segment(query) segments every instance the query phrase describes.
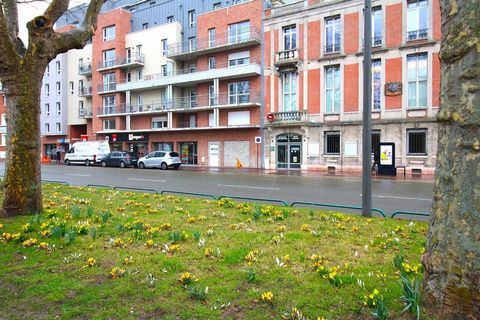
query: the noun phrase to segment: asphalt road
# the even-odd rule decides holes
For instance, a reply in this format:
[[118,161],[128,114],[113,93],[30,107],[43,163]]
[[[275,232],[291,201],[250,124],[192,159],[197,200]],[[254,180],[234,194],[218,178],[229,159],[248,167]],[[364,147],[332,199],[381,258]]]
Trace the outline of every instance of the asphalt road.
[[[53,165],[42,165],[42,179],[47,180],[65,181],[72,185],[83,185],[94,184],[155,189],[156,191],[169,190],[206,193],[216,195],[226,195],[285,200],[289,203],[296,201],[316,202],[349,205],[361,205],[361,177],[356,177],[309,175],[295,176],[268,174],[264,172],[240,172],[236,170],[229,170],[225,172],[211,172],[186,168],[181,168],[177,170],[142,169],[132,168],[127,169],[77,166]],[[433,182],[420,180],[416,181],[407,180],[373,179],[373,207],[381,209],[388,215],[397,210],[415,211],[429,213],[432,199]],[[0,167],[0,176],[4,173],[5,162],[1,162]]]

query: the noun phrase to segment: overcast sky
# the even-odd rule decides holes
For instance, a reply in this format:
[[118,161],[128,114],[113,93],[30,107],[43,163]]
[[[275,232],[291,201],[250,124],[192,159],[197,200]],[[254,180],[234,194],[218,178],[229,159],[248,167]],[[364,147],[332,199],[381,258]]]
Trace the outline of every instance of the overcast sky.
[[[26,27],[26,23],[35,17],[42,14],[48,5],[50,1],[40,1],[23,4],[19,4],[18,13],[19,11],[19,19],[20,37],[27,46],[28,40],[28,33]],[[70,0],[70,7],[71,7],[87,2],[87,0]]]

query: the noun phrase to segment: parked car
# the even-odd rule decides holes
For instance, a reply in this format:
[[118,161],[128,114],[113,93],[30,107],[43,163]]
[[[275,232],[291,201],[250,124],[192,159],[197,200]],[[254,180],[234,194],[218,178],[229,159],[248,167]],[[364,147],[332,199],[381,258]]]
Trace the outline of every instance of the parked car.
[[113,166],[118,166],[122,168],[127,167],[135,166],[136,165],[138,160],[137,156],[133,153],[130,153],[122,151],[113,151],[100,159],[102,167]]
[[74,143],[65,155],[64,160],[65,164],[69,165],[72,163],[83,163],[87,166],[100,162],[100,159],[110,152],[110,148],[107,141],[83,141]]
[[140,158],[138,161],[138,167],[142,169],[145,168],[161,168],[163,171],[170,167],[177,169],[180,167],[181,163],[179,155],[177,152],[156,151],[152,152],[145,156]]

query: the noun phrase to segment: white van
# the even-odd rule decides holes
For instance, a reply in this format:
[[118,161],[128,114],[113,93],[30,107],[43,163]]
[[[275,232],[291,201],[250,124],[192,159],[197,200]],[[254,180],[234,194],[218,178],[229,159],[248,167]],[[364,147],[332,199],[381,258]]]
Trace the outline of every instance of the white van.
[[65,155],[64,161],[66,165],[70,165],[72,163],[83,163],[87,166],[92,165],[90,164],[100,163],[100,159],[104,156],[110,153],[110,149],[109,145],[107,141],[87,141],[83,142],[75,142]]

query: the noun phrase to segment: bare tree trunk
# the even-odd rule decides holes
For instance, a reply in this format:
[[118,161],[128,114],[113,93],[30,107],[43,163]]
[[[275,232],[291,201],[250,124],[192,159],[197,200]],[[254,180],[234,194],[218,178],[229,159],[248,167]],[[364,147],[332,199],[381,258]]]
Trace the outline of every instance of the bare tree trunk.
[[21,80],[7,87],[7,159],[5,177],[5,196],[0,216],[12,216],[22,214],[40,213],[42,209],[40,158],[41,151],[40,142],[40,130],[39,126],[41,77],[23,70],[18,73]]
[[436,311],[437,319],[467,319],[476,320],[480,319],[480,91],[480,8],[478,0],[442,0],[442,43],[440,51],[442,88],[441,95],[441,108],[437,117],[439,125],[437,162],[434,189],[434,198],[425,255],[422,262],[425,269],[423,288],[424,298]]

